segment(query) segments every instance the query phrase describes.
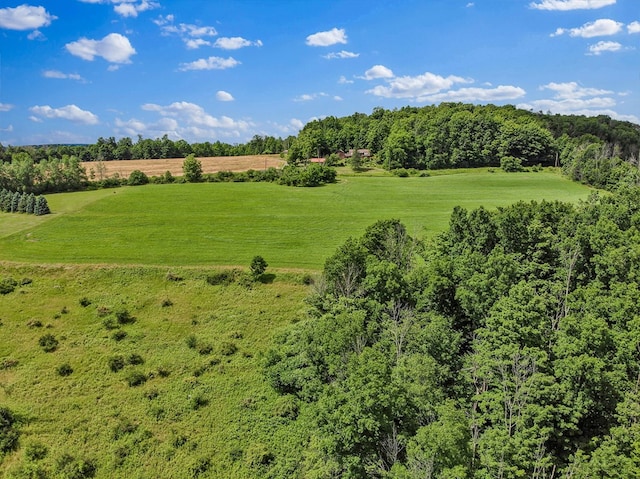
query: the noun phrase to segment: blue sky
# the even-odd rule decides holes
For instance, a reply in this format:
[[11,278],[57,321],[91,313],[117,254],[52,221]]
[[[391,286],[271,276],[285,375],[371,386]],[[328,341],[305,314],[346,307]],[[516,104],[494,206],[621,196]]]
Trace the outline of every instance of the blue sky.
[[331,115],[341,117],[357,112],[369,114],[377,105],[388,109],[452,101],[517,105],[522,108],[554,113],[603,114],[640,124],[640,0],[292,0],[288,1],[252,0],[207,1],[197,0],[44,0],[18,4],[5,0],[0,1],[0,144],[9,145],[60,143],[94,143],[100,136],[156,138],[166,134],[174,140],[244,142],[255,135],[294,136],[307,121]]

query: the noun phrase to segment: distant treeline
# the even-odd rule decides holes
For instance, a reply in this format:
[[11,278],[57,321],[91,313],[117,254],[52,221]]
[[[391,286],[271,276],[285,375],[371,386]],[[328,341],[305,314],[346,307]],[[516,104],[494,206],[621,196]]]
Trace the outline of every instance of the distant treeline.
[[637,159],[640,145],[640,125],[614,120],[607,116],[590,117],[573,115],[555,115],[529,112],[512,106],[476,105],[457,103],[444,103],[437,106],[409,107],[393,110],[377,108],[369,115],[358,113],[343,118],[329,117],[307,123],[288,150],[288,160],[293,163],[302,162],[311,157],[325,157],[352,149],[368,149],[376,161],[388,169],[403,168],[430,169],[460,167],[499,166],[501,158],[508,156],[522,159],[524,166],[533,164],[553,165],[568,158],[572,154],[565,146],[572,141],[576,146],[583,143],[608,145],[610,151],[624,160]]
[[184,140],[173,141],[166,134],[162,138],[146,139],[139,135],[135,144],[129,136],[117,140],[113,137],[105,138],[99,138],[95,144],[87,145],[54,145],[7,147],[0,145],[0,161],[11,161],[15,153],[28,153],[36,163],[53,158],[61,159],[65,156],[78,158],[82,161],[101,161],[143,159],[184,158],[190,154],[200,157],[253,155],[260,154],[280,154],[287,148],[293,137],[283,139],[270,136],[262,136],[256,135],[248,142],[244,144],[230,144],[217,141],[213,143],[207,142],[191,144]]

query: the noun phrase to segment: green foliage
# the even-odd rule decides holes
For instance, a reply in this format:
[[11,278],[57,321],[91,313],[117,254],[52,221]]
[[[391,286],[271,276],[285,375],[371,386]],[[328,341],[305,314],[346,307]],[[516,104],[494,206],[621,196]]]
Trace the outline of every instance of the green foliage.
[[31,461],[39,461],[43,459],[47,456],[48,452],[47,446],[41,443],[37,442],[31,442],[26,445],[24,453],[26,458]]
[[38,343],[44,352],[54,352],[58,348],[59,342],[53,334],[48,333],[40,337]]
[[64,377],[69,376],[73,373],[73,369],[71,365],[68,363],[64,363],[59,366],[56,370],[57,374],[60,376]]
[[503,171],[508,172],[520,172],[525,170],[522,164],[522,160],[520,158],[516,158],[512,156],[506,156],[501,158],[500,162],[500,166]]
[[109,369],[113,372],[117,372],[123,369],[126,363],[124,357],[120,355],[116,355],[118,356],[113,356],[108,359],[108,363]]
[[18,422],[16,417],[12,411],[5,407],[0,407],[0,454],[5,454],[16,449],[18,445],[18,441],[20,433],[17,428]]
[[15,279],[11,278],[5,278],[1,280],[0,281],[0,294],[5,295],[11,293],[15,290],[18,285],[18,283]]
[[253,257],[250,266],[251,273],[255,281],[263,275],[267,268],[268,264],[265,259],[261,256],[258,255]]
[[287,166],[282,170],[282,175],[279,180],[280,184],[288,186],[307,187],[315,187],[330,183],[336,182],[337,173],[334,169],[321,164],[313,163],[303,167]]
[[139,386],[143,384],[148,380],[148,376],[140,371],[132,371],[127,374],[126,380],[127,384],[131,387]]
[[139,170],[135,170],[130,173],[127,183],[129,186],[133,186],[144,185],[149,183],[149,179],[146,174]]
[[198,182],[202,180],[202,165],[200,161],[196,158],[194,154],[189,154],[185,159],[182,166],[183,174],[186,180],[191,183]]

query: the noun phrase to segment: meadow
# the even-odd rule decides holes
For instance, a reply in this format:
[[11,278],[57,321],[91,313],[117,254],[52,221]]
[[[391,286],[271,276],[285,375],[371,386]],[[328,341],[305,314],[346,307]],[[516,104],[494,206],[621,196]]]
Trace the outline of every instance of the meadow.
[[478,169],[422,178],[406,178],[346,175],[340,176],[337,184],[316,188],[293,188],[267,183],[212,183],[153,185],[51,195],[47,197],[53,214],[46,217],[25,219],[23,215],[0,214],[0,260],[41,263],[134,264],[157,265],[248,265],[254,255],[262,255],[272,267],[316,270],[321,268],[326,257],[350,236],[359,236],[367,226],[380,219],[399,218],[413,235],[428,238],[445,229],[452,209],[457,205],[470,209],[481,206],[491,209],[522,200],[555,200],[575,202],[588,196],[591,189],[565,179],[555,170],[511,174]]

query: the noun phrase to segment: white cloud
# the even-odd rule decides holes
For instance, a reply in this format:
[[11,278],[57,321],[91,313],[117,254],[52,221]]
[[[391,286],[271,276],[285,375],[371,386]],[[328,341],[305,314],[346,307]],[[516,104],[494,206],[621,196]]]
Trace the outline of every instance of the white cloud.
[[103,57],[107,62],[123,64],[131,62],[130,57],[137,52],[132,46],[127,37],[117,33],[112,33],[99,40],[95,40],[84,38],[74,42],[69,43],[65,45],[66,49],[72,54],[85,60],[92,61],[96,57]]
[[290,120],[291,127],[292,125],[294,128],[301,129],[304,127],[304,123],[301,120],[294,118]]
[[339,80],[338,81],[339,84],[351,84],[355,82],[352,80],[347,79],[345,76],[340,76]]
[[589,46],[589,53],[587,54],[594,55],[599,55],[604,52],[614,52],[618,51],[622,49],[622,45],[620,43],[611,41],[601,41],[596,44]]
[[559,83],[551,82],[551,83],[541,86],[539,90],[550,90],[555,92],[554,98],[561,100],[570,99],[576,99],[601,95],[606,95],[613,94],[613,91],[591,88],[580,87],[577,82],[569,82]]
[[580,27],[568,29],[558,28],[555,33],[550,36],[558,36],[568,32],[571,37],[576,37],[589,38],[599,36],[605,36],[614,35],[620,32],[623,27],[623,23],[608,19],[599,19],[595,21],[587,23]]
[[344,29],[333,28],[332,30],[320,32],[307,36],[306,40],[306,44],[310,46],[329,46],[340,43],[341,44],[347,44],[347,37]]
[[175,35],[181,38],[189,49],[196,49],[202,46],[210,46],[213,44],[204,38],[218,35],[217,30],[211,26],[206,26],[183,23],[178,24],[174,24],[175,19],[174,15],[167,15],[165,16],[160,16],[156,19],[152,21],[160,27],[163,35]]
[[14,105],[5,103],[0,103],[0,112],[7,112],[13,109]]
[[627,30],[629,34],[640,33],[640,23],[639,21],[635,21],[627,25]]
[[529,4],[531,8],[542,10],[561,11],[565,11],[583,9],[596,9],[615,4],[617,0],[543,0],[538,3],[533,2]]
[[343,98],[337,95],[332,98],[336,101],[343,101]]
[[0,9],[0,28],[12,30],[35,30],[42,27],[50,25],[52,21],[58,18],[46,11],[44,7],[40,6],[31,6],[26,4],[13,8],[4,8]]
[[0,131],[5,132],[13,132],[14,130],[14,128],[12,124],[10,124],[5,128],[0,128]]
[[248,40],[241,37],[222,37],[217,39],[213,46],[223,49],[230,50],[234,50],[250,46],[256,46],[260,47],[263,45],[261,40],[253,41]]
[[42,76],[46,78],[59,79],[69,79],[79,81],[86,81],[78,74],[68,74],[55,70],[46,70],[42,72]]
[[154,104],[142,104],[142,110],[159,114],[160,118],[155,122],[148,123],[135,119],[124,121],[118,118],[115,124],[119,133],[129,136],[140,134],[144,136],[157,137],[166,134],[175,139],[182,138],[193,140],[209,139],[222,136],[227,137],[237,138],[246,133],[253,125],[250,121],[237,120],[224,116],[217,118],[210,115],[201,106],[188,102],[176,102],[166,106]]
[[321,97],[327,97],[328,95],[327,93],[323,92],[319,92],[317,93],[307,94],[303,94],[293,99],[297,102],[302,102],[311,101]]
[[369,80],[384,78],[393,78],[394,76],[393,72],[388,68],[382,65],[376,65],[371,68],[365,72],[364,79]]
[[568,114],[592,116],[605,115],[621,120],[638,122],[638,118],[632,115],[620,115],[613,108],[617,106],[613,91],[579,86],[577,82],[570,82],[558,83],[552,82],[540,87],[540,91],[550,91],[554,92],[553,98],[536,100],[517,105],[518,108],[536,111],[548,111],[559,114]]
[[359,53],[355,53],[343,50],[339,52],[333,52],[323,56],[323,58],[330,59],[346,59],[355,58],[359,57]]
[[476,4],[472,2],[468,2],[470,3],[467,3],[466,7],[469,8],[476,6],[474,5]]
[[221,90],[216,93],[216,99],[219,101],[227,102],[232,101],[234,101],[234,97],[229,93]]
[[211,42],[208,41],[201,38],[198,38],[194,39],[184,39],[184,41],[188,49],[196,49],[202,46],[211,46]]
[[441,102],[485,102],[511,100],[523,97],[527,92],[520,87],[500,85],[494,88],[482,88],[474,87],[458,89],[432,95],[428,95],[418,98],[418,101]]
[[386,98],[409,99],[419,101],[423,101],[428,96],[450,88],[455,84],[460,83],[470,83],[473,81],[452,75],[444,77],[427,72],[423,74],[413,77],[407,76],[394,78],[388,81],[388,86],[379,85],[365,92],[378,96]]
[[114,11],[120,15],[124,17],[137,17],[139,13],[143,12],[160,7],[160,4],[156,2],[143,0],[139,3],[120,3],[114,6]]
[[91,125],[97,124],[99,121],[97,116],[89,111],[81,109],[75,105],[71,104],[60,108],[53,108],[48,105],[31,107],[30,111],[39,116],[51,119],[64,119],[79,123]]
[[188,63],[182,63],[180,69],[181,71],[198,70],[222,70],[235,67],[241,63],[232,57],[224,58],[212,56],[205,59],[201,59]]

